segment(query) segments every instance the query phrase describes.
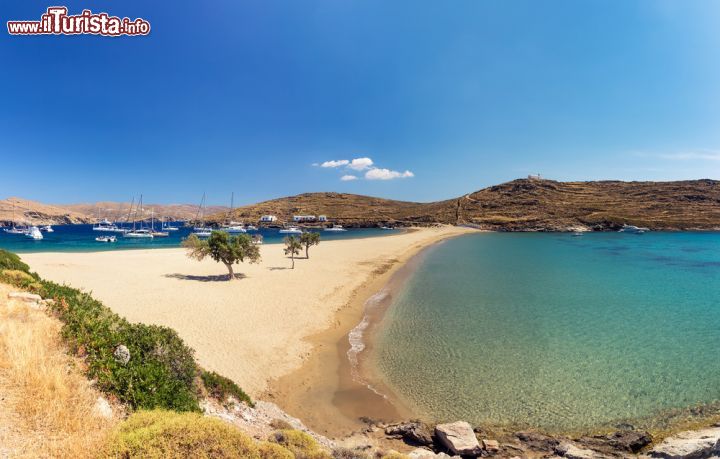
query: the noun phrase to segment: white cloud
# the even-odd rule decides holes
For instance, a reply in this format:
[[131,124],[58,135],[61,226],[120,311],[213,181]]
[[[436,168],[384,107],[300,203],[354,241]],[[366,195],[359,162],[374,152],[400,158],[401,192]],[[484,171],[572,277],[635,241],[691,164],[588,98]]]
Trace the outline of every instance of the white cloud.
[[339,179],[342,181],[351,181],[356,180],[359,178],[353,175],[344,175]]
[[364,170],[370,167],[374,164],[371,158],[365,157],[353,159],[347,167],[351,169],[359,171]]
[[329,161],[326,161],[321,164],[320,163],[320,167],[327,168],[334,168],[347,165],[351,162],[347,160],[333,160]]
[[368,180],[390,180],[398,178],[407,178],[414,177],[414,175],[411,171],[407,170],[404,172],[400,172],[382,168],[374,168],[366,172],[365,177]]

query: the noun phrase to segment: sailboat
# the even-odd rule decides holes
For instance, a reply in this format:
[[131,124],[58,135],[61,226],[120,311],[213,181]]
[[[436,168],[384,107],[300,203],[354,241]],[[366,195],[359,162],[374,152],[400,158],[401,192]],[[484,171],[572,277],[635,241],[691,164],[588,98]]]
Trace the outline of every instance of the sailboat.
[[242,224],[243,223],[239,223],[229,220],[232,218],[232,214],[234,202],[234,191],[231,195],[231,203],[230,208],[227,215],[226,220],[228,223],[224,225],[220,228],[221,230],[230,233],[246,233],[247,231]]
[[24,234],[28,233],[26,228],[19,228],[15,226],[15,204],[13,201],[12,208],[12,212],[13,216],[12,220],[12,224],[11,228],[7,228],[3,230],[9,234]]
[[153,238],[153,234],[150,230],[143,227],[142,214],[139,224],[139,228],[136,228],[137,220],[137,212],[138,210],[142,211],[142,196],[141,194],[138,205],[136,208],[135,213],[133,220],[133,226],[132,230],[124,234],[125,237],[132,238]]
[[205,205],[206,195],[204,192],[196,215],[195,221],[198,221],[202,224],[193,228],[193,232],[196,236],[201,238],[210,236],[212,231],[209,227],[205,226],[204,214],[205,208],[204,210]]
[[54,232],[54,230],[51,225],[46,225],[41,227],[40,226],[40,230],[46,232],[51,233],[49,232]]
[[165,219],[164,218],[161,224],[161,230],[164,231],[177,231],[180,229],[177,227],[169,225]]
[[168,237],[170,233],[163,231],[155,231],[154,226],[154,209],[151,209],[151,228],[150,226],[152,236],[155,237]]

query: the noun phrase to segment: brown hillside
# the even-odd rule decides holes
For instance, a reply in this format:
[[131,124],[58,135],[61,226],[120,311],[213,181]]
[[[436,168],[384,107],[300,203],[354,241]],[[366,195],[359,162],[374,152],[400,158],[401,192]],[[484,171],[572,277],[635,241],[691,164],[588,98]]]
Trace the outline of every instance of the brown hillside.
[[0,201],[0,225],[4,224],[8,225],[12,223],[14,215],[14,221],[19,224],[36,224],[34,225],[85,223],[89,221],[85,214],[56,206],[48,205],[15,197],[11,197]]
[[[88,203],[64,205],[58,206],[59,207],[85,215],[94,221],[97,220],[98,210],[99,208],[100,218],[105,218],[116,221],[122,221],[128,218],[128,213],[131,203],[129,202],[99,202],[95,203]],[[174,220],[186,220],[195,218],[198,210],[198,205],[194,204],[143,204],[143,211],[142,215],[146,218],[151,218],[151,209],[157,219],[164,218]],[[229,208],[222,206],[208,206],[205,211],[207,216],[219,212],[224,212]]]
[[[709,180],[666,182],[631,182],[609,181],[585,182],[559,182],[548,180],[520,179],[474,192],[457,199],[430,203],[405,202],[343,193],[309,193],[267,201],[235,209],[231,220],[254,223],[264,214],[276,215],[280,224],[290,221],[294,214],[327,215],[331,222],[349,226],[374,226],[382,224],[406,225],[449,224],[472,224],[484,229],[515,231],[567,231],[579,226],[600,230],[616,229],[625,223],[657,229],[720,229],[720,182]],[[217,223],[227,219],[227,214],[215,214],[210,220]]]

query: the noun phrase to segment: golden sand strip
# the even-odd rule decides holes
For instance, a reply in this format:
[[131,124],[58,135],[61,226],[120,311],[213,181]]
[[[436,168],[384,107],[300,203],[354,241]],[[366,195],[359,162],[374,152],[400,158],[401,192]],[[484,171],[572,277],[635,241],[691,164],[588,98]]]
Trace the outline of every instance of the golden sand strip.
[[310,260],[298,259],[294,270],[289,269],[291,261],[284,256],[281,245],[269,244],[262,247],[262,262],[254,265],[242,264],[235,269],[245,277],[233,281],[217,280],[226,273],[224,266],[209,260],[198,262],[187,258],[183,249],[146,250],[82,253],[35,253],[22,255],[23,260],[44,278],[87,290],[115,311],[132,321],[169,326],[177,331],[196,352],[201,365],[231,378],[252,395],[257,396],[267,390],[269,382],[298,369],[314,347],[307,338],[333,326],[337,312],[349,305],[361,309],[362,302],[351,302],[362,288],[378,277],[385,276],[422,248],[438,240],[471,231],[465,228],[441,227],[420,229],[383,237],[323,242],[310,250]]

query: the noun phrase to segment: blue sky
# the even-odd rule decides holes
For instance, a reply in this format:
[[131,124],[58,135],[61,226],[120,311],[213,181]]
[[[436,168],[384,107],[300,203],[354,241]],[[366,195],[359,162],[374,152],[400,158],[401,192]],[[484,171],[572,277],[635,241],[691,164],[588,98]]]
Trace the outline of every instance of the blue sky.
[[[72,14],[84,9],[149,20],[153,29],[148,37],[48,36],[0,36],[0,197],[15,195],[53,203],[126,200],[142,192],[148,202],[197,202],[205,191],[211,203],[226,203],[234,190],[237,204],[310,191],[339,191],[419,201],[445,199],[534,172],[559,180],[664,180],[720,177],[720,3],[711,1],[440,0],[273,0],[198,2],[125,1],[65,2]],[[38,19],[50,4],[29,0],[0,5],[1,21]]]

